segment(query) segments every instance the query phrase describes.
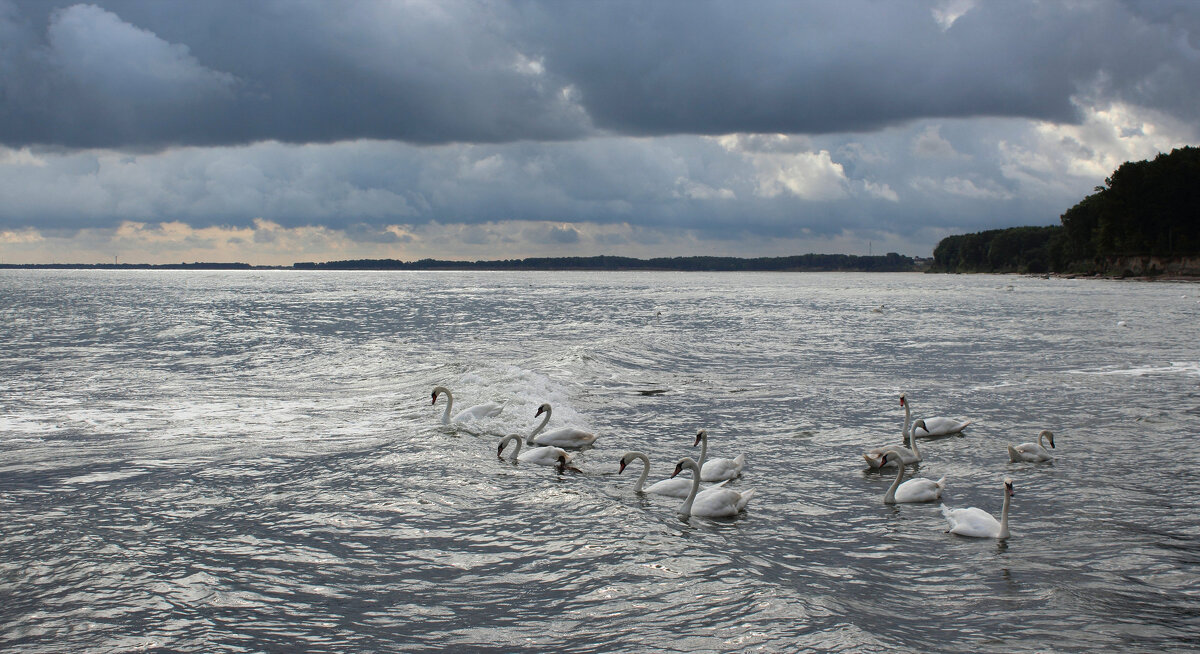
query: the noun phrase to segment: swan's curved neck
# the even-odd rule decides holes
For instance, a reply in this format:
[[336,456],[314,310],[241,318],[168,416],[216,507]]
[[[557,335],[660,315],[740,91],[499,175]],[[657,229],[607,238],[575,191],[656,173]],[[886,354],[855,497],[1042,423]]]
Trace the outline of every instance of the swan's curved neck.
[[522,442],[521,438],[517,435],[508,435],[500,443],[498,451],[498,456],[501,455],[507,443],[511,442],[515,442],[515,448],[511,455],[510,460],[515,461],[520,453]]
[[1039,447],[1044,450],[1046,449],[1045,436],[1045,431],[1039,433],[1038,440]]
[[692,485],[689,494],[679,510],[680,514],[686,516],[691,514],[692,507],[700,486],[700,468],[697,463],[689,460],[685,463],[685,467],[691,470],[692,474]]
[[[915,433],[915,426],[909,434],[909,446],[915,457],[920,461],[921,457],[917,444],[917,441]],[[902,461],[899,465],[903,465]]]
[[902,481],[905,469],[902,460],[897,460],[897,476],[887,491],[884,498],[884,503],[895,503],[895,494]]
[[542,420],[532,431],[528,436],[526,440],[526,444],[533,445],[535,436],[541,432],[545,428],[549,421],[551,416],[551,410],[549,408],[544,412],[545,416]]
[[448,389],[442,388],[440,392],[446,396],[447,403],[441,420],[444,425],[449,423],[454,399],[451,393]]
[[697,466],[701,468],[706,460],[707,451],[708,447],[707,442],[707,433],[703,431],[700,435],[701,441],[701,450]]
[[650,467],[650,463],[647,456],[641,453],[634,453],[633,458],[639,459],[644,463],[644,467],[634,487],[634,491],[639,493],[643,491],[643,486],[647,479]]
[[902,428],[902,436],[906,439],[910,439],[911,409],[909,402],[905,399],[904,406],[905,416]]
[[1000,525],[999,538],[1009,538],[1009,512],[1011,496],[1007,488],[1005,488]]

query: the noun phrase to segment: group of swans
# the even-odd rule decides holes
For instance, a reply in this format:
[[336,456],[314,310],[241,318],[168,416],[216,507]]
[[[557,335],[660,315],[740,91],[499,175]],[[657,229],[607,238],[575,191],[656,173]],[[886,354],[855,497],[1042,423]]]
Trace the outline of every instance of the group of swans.
[[[917,419],[909,431],[911,409],[905,394],[900,395],[900,405],[906,409],[902,435],[911,448],[895,445],[884,446],[868,450],[863,456],[870,468],[879,469],[889,466],[897,466],[896,478],[886,492],[882,501],[889,504],[939,501],[945,486],[945,476],[936,481],[925,478],[914,478],[904,481],[905,467],[923,461],[915,439],[919,436],[939,436],[960,433],[970,422],[941,417]],[[989,513],[976,507],[950,509],[943,504],[940,508],[950,527],[948,532],[963,536],[986,538],[1009,538],[1008,519],[1010,500],[1013,495],[1013,480],[1006,476],[1004,480],[1004,495],[1001,516],[999,521]],[[1041,430],[1037,443],[1025,443],[1007,448],[1010,462],[1045,462],[1053,458],[1045,444],[1054,449],[1053,434],[1048,430]]]
[[[623,455],[620,461],[618,474],[622,473],[633,460],[641,460],[645,465],[634,487],[636,493],[650,493],[685,499],[679,510],[680,516],[730,517],[738,514],[744,509],[755,493],[754,489],[739,491],[725,487],[728,481],[741,475],[745,462],[745,455],[741,454],[734,458],[717,458],[707,461],[708,441],[707,430],[701,429],[697,434],[693,447],[697,444],[702,445],[699,463],[688,456],[680,460],[670,478],[659,481],[647,488],[642,488],[650,471],[650,460],[643,452],[631,451]],[[686,469],[692,472],[691,479],[676,477]],[[702,481],[709,482],[719,482],[702,491],[700,487]]]

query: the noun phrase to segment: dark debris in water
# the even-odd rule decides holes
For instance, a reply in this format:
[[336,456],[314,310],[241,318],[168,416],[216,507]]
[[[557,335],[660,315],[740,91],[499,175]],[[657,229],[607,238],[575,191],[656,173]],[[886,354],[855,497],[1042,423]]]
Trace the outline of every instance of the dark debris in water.
[[644,396],[654,396],[663,394],[668,392],[667,389],[651,389],[647,390],[637,390],[638,394]]

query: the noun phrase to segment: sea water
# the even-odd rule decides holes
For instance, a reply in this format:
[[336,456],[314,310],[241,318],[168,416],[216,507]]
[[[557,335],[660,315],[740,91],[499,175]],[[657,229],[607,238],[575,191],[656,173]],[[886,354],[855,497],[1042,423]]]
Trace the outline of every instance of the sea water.
[[[1193,651],[1200,647],[1200,287],[1188,284],[919,274],[565,273],[560,272],[36,271],[0,271],[0,649],[23,652],[228,651],[570,651]],[[910,474],[947,481],[944,504],[1000,512],[1005,475],[1014,479],[1010,539],[969,539],[949,534],[937,503],[887,506],[881,499],[896,474],[867,470],[862,451],[901,440],[903,391],[917,417],[943,415],[972,421],[963,435],[918,441],[925,459]],[[682,456],[698,457],[697,430],[708,429],[711,456],[746,455],[745,473],[729,487],[756,492],[745,512],[732,519],[681,518],[678,499],[633,493],[640,463],[617,475],[621,454],[637,449],[651,458],[650,482],[668,477]],[[549,428],[573,426],[599,434],[594,447],[574,454],[575,474],[496,458],[503,434],[528,434],[543,401],[554,407]],[[456,410],[491,400],[505,404],[501,415],[466,425],[441,425],[444,397],[431,404],[436,384],[452,389]],[[1005,446],[1034,440],[1043,428],[1056,435],[1052,463],[1010,464]]]

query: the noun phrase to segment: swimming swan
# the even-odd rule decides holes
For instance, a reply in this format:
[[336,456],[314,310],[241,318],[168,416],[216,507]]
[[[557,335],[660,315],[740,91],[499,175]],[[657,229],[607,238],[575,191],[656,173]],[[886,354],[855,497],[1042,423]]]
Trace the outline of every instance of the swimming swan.
[[698,465],[702,468],[699,477],[701,481],[720,481],[733,479],[741,474],[745,464],[745,455],[741,454],[734,458],[715,458],[710,460],[706,459],[708,448],[708,435],[706,429],[701,429],[697,434],[693,448],[697,443],[702,446]]
[[502,453],[507,443],[511,441],[515,442],[515,447],[509,461],[550,466],[560,465],[560,458],[564,456],[569,463],[570,457],[563,449],[551,446],[535,447],[526,451],[525,453],[521,454],[522,436],[515,434],[504,437],[500,442],[497,451],[497,457],[503,459]]
[[672,477],[676,477],[685,467],[693,472],[690,492],[679,510],[680,516],[725,517],[733,516],[743,510],[754,494],[754,489],[740,492],[724,487],[714,487],[699,493],[701,468],[690,458],[685,458],[678,462]]
[[950,525],[949,532],[964,536],[980,538],[998,538],[1003,539],[1009,537],[1009,516],[1010,498],[1014,495],[1012,478],[1004,477],[1004,495],[1001,518],[998,522],[991,514],[978,508],[950,509],[943,504],[940,509]]
[[1055,447],[1053,434],[1048,430],[1043,430],[1038,434],[1038,443],[1027,442],[1016,446],[1008,445],[1008,451],[1011,462],[1042,462],[1054,459],[1043,443],[1048,442],[1051,449]]
[[[916,424],[913,425],[912,436],[927,437],[934,437],[951,435],[960,433],[966,427],[971,424],[971,420],[963,421],[941,416],[924,418],[924,425],[919,434]],[[906,423],[908,419],[909,404],[905,403],[906,415]],[[902,393],[902,401],[904,396]]]
[[[905,465],[897,466],[897,476],[885,494],[883,501],[888,504],[901,503],[930,502],[939,499],[945,487],[945,475],[935,482],[926,478],[914,478],[901,483],[905,470]],[[900,452],[891,450],[885,454],[885,458],[900,456]]]
[[[503,405],[493,402],[468,407],[453,417],[453,422],[461,422],[475,420],[480,418],[497,416],[501,413]],[[447,404],[441,420],[443,425],[448,425],[451,421],[450,416],[454,400],[452,393],[446,387],[436,386],[432,392],[432,404],[436,404],[439,395],[445,394],[447,398]]]
[[596,435],[571,427],[565,427],[545,433],[541,433],[550,419],[552,411],[550,403],[543,403],[538,407],[535,417],[546,414],[541,422],[529,435],[526,440],[526,445],[547,445],[577,448],[590,445],[597,439]]
[[[898,454],[900,465],[908,465],[922,461],[922,457],[917,446],[915,439],[909,438],[912,449],[894,445],[875,448],[863,454],[863,456],[870,468],[881,468],[897,464],[897,458],[884,456],[890,452]],[[913,425],[914,432],[918,426],[923,426],[923,420],[918,419]]]
[[[648,477],[650,466],[649,458],[643,453],[632,451],[627,453],[621,458],[618,474],[622,473],[627,466],[635,460],[640,459],[645,465],[634,487],[634,493],[650,493],[685,499],[690,492],[692,483],[688,478],[671,478],[659,481],[644,489],[643,486]],[[724,485],[723,481],[715,486]]]

